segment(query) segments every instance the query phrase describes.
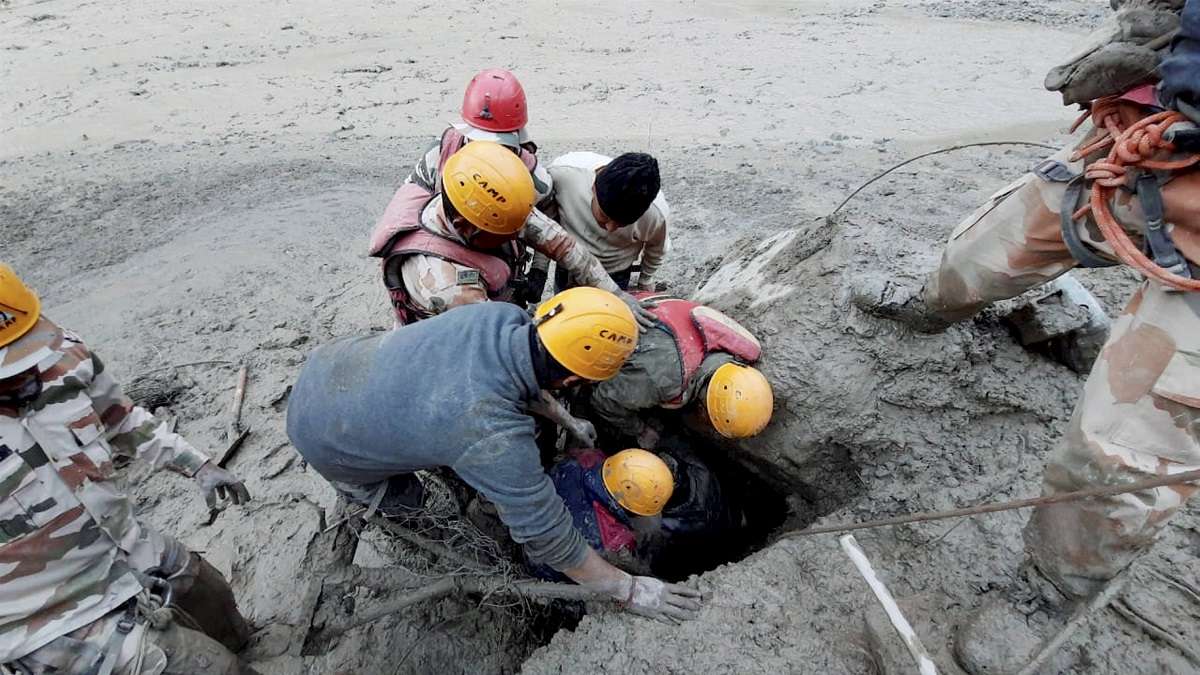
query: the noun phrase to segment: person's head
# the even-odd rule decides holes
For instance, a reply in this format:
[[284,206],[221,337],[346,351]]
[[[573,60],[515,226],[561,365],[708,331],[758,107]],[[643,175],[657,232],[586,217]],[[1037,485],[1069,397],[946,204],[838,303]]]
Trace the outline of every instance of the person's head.
[[0,263],[0,403],[10,403],[36,397],[40,384],[37,368],[38,363],[53,353],[49,347],[59,332],[47,324],[44,329],[33,330],[38,326],[40,315],[40,299],[23,282],[7,264]]
[[604,487],[620,506],[636,516],[647,517],[659,516],[670,499],[674,489],[674,478],[668,465],[654,453],[641,449],[628,449],[617,453],[606,459],[601,469]]
[[590,287],[576,287],[557,294],[539,306],[534,315],[537,337],[559,376],[550,378],[549,388],[561,388],[583,381],[599,382],[614,377],[636,348],[638,340],[638,328],[631,309],[612,292]]
[[515,154],[496,143],[481,141],[467,144],[447,159],[442,171],[442,211],[447,220],[469,245],[483,249],[493,248],[515,238],[522,228],[534,208],[536,193],[532,178],[527,168]]
[[642,153],[627,153],[619,156],[597,170],[593,188],[592,213],[597,223],[610,232],[635,223],[649,208],[659,193],[660,181],[658,163],[652,156]]
[[767,426],[773,413],[773,391],[765,376],[758,369],[738,363],[726,363],[715,370],[706,386],[704,395],[701,399],[709,421],[713,427],[723,437],[737,439],[755,436]]
[[473,77],[466,89],[461,110],[462,125],[454,124],[455,128],[470,141],[486,141],[498,143],[518,151],[522,144],[528,140],[523,129],[529,120],[525,93],[519,81],[510,71],[499,69],[488,69],[480,72]]

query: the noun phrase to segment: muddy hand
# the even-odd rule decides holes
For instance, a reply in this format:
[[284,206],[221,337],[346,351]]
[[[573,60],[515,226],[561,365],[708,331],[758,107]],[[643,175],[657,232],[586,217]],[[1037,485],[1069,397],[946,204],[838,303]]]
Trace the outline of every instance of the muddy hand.
[[208,462],[195,474],[194,478],[204,494],[207,506],[211,510],[216,508],[218,499],[223,500],[228,499],[235,504],[242,504],[250,501],[250,495],[241,479],[230,472],[218,466],[212,462]]
[[660,435],[658,431],[647,424],[637,436],[638,447],[647,450],[652,450],[657,446],[660,439]]
[[622,291],[619,295],[620,299],[628,305],[641,329],[643,331],[653,328],[656,324],[657,318],[632,295],[630,293]]
[[582,447],[587,448],[596,448],[597,434],[595,427],[590,421],[576,418],[569,428],[571,434]]
[[632,587],[630,593],[627,608],[634,613],[667,623],[674,624],[695,618],[702,607],[700,591],[682,585],[666,583],[653,577],[636,576],[631,578]]

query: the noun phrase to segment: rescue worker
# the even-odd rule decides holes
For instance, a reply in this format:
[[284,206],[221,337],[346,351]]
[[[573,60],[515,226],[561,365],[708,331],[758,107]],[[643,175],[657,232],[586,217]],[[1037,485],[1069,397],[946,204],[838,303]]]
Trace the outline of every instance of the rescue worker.
[[[615,565],[630,572],[653,573],[661,562],[673,563],[683,556],[666,557],[684,548],[691,550],[711,550],[728,544],[727,536],[743,525],[743,517],[725,500],[718,477],[699,459],[686,452],[651,452],[641,449],[628,449],[607,457],[600,449],[573,450],[572,456],[556,464],[550,472],[556,490],[567,506],[575,525],[590,546]],[[543,568],[538,576],[555,578]]]
[[460,113],[462,119],[448,127],[421,157],[394,196],[372,233],[369,253],[373,256],[386,257],[389,242],[400,232],[408,230],[419,224],[421,208],[435,195],[440,193],[443,169],[447,159],[471,141],[486,141],[500,144],[513,152],[531,174],[539,204],[548,197],[552,189],[551,179],[545,168],[539,165],[535,154],[537,147],[527,136],[528,108],[524,90],[517,78],[509,71],[500,69],[486,69],[475,75],[467,86]]
[[761,346],[757,338],[733,319],[715,309],[693,302],[663,295],[637,293],[657,319],[655,326],[642,335],[636,351],[614,378],[592,386],[585,403],[592,414],[621,435],[635,438],[639,447],[652,450],[659,442],[659,431],[641,415],[644,411],[689,408],[692,413],[684,418],[696,429],[713,429],[724,438],[747,438],[758,434],[769,423],[773,410],[773,392],[764,375],[752,366],[761,357]]
[[469,144],[446,161],[441,193],[429,199],[421,211],[420,225],[392,239],[383,266],[385,283],[389,290],[398,324],[410,323],[462,305],[491,300],[521,301],[512,280],[524,270],[526,246],[550,257],[577,275],[586,284],[619,294],[643,324],[650,325],[653,317],[608,277],[600,263],[558,225],[533,209],[534,187],[528,173],[515,155],[495,143],[479,141]]
[[527,406],[544,389],[560,389],[584,380],[601,381],[613,376],[637,344],[637,326],[631,311],[613,294],[593,288],[578,288],[550,298],[533,316],[508,303],[482,303],[458,309],[399,330],[343,339],[313,351],[292,390],[287,415],[287,433],[301,456],[348,500],[382,510],[386,516],[422,508],[425,490],[414,472],[446,467],[495,505],[512,537],[533,561],[550,566],[580,584],[619,599],[632,611],[669,622],[691,618],[700,609],[699,592],[648,577],[632,576],[603,561],[583,540],[541,465]]
[[[574,452],[551,469],[550,476],[556,491],[566,505],[575,526],[589,546],[610,562],[623,569],[649,573],[651,562],[638,554],[637,520],[658,520],[651,527],[660,526],[662,513],[674,491],[674,477],[666,462],[653,453],[640,449],[624,450],[608,457],[598,449],[583,449]],[[558,576],[543,568],[534,570],[540,576],[553,579]]]
[[[643,153],[626,153],[614,158],[591,152],[572,152],[557,158],[548,169],[553,182],[553,194],[546,212],[597,257],[620,288],[629,289],[635,264],[641,259],[635,290],[656,290],[653,278],[665,258],[669,244],[668,228],[669,206],[660,189],[659,163],[651,156]],[[562,265],[556,265],[555,291],[586,283],[575,272]],[[535,291],[545,282],[549,261],[544,255],[535,258],[530,285]]]
[[[1113,2],[1119,12],[1072,61],[1052,71],[1046,85],[1062,92],[1066,102],[1086,101],[1095,127],[1075,148],[1064,149],[997,194],[953,231],[938,267],[918,290],[877,279],[862,279],[853,290],[852,299],[860,308],[929,332],[970,317],[992,302],[1016,296],[1073,268],[1130,264],[1148,278],[1131,298],[1088,377],[1068,428],[1045,465],[1043,492],[1048,495],[1106,485],[1121,484],[1200,468],[1200,293],[1196,293],[1200,259],[1200,171],[1189,165],[1194,155],[1158,141],[1191,128],[1178,117],[1146,119],[1164,111],[1144,59],[1158,60],[1155,50],[1179,27],[1181,2]],[[1151,546],[1162,529],[1196,491],[1194,484],[1035,508],[1025,528],[1026,560],[1017,581],[991,599],[958,632],[955,651],[960,662],[971,673],[1006,673],[1019,671],[1041,639],[1056,631],[1077,603],[1089,597]],[[1200,5],[1190,0],[1180,36],[1182,41],[1200,39]],[[1178,73],[1194,87],[1197,72],[1184,70]],[[1143,135],[1137,126],[1162,121]]]
[[41,315],[39,298],[4,264],[0,264],[0,663],[18,673],[227,674],[255,672],[233,656],[246,643],[250,631],[223,576],[202,557],[134,518],[135,504],[115,486],[115,464],[136,458],[195,479],[211,508],[221,496],[241,504],[250,498],[242,482],[126,397],[101,360],[75,335]]

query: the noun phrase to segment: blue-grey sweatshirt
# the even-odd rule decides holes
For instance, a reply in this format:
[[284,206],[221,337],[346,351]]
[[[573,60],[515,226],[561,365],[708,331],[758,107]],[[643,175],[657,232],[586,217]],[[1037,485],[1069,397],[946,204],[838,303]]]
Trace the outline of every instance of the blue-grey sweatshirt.
[[512,304],[495,302],[470,305],[390,332],[342,339],[314,350],[304,366],[288,400],[287,429],[290,440],[307,462],[328,480],[370,485],[401,473],[446,466],[495,504],[514,540],[524,545],[531,559],[561,571],[581,564],[588,549],[540,462],[534,435],[534,424],[525,407],[540,394],[531,347],[532,322],[526,313]]

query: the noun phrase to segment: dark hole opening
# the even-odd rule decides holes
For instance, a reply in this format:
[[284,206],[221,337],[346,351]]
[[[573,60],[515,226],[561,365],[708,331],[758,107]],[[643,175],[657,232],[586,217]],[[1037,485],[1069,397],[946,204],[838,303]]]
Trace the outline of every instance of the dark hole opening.
[[[735,460],[730,449],[718,447],[710,440],[686,433],[664,433],[657,451],[707,469],[709,476],[695,482],[703,484],[707,481],[714,483],[708,489],[718,497],[709,500],[708,521],[711,525],[703,530],[688,534],[676,533],[659,545],[652,541],[646,542],[651,562],[649,571],[667,581],[680,581],[692,575],[710,571],[726,563],[738,561],[763,548],[771,539],[772,535],[789,517],[787,497]],[[681,473],[689,474],[694,472],[684,469]]]

